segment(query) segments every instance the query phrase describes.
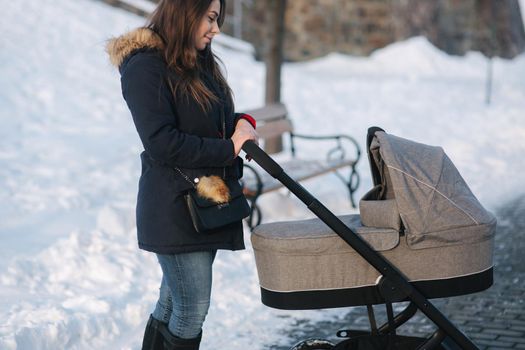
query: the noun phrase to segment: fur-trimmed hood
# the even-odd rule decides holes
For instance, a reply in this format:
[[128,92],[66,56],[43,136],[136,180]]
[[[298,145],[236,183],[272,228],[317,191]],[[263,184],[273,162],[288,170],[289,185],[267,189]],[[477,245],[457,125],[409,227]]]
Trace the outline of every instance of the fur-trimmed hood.
[[164,44],[160,36],[148,28],[138,28],[123,35],[109,40],[106,46],[106,50],[109,55],[111,63],[118,68],[123,62],[126,57],[132,52],[138,49],[147,48],[152,48],[163,49]]

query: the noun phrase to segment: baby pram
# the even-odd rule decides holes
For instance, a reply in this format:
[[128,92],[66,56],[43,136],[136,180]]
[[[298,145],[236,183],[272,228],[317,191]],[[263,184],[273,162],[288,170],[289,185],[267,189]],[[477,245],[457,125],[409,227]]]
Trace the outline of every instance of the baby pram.
[[[368,129],[367,148],[374,187],[360,200],[360,215],[335,216],[300,185],[289,177],[276,162],[252,142],[247,142],[243,148],[262,168],[280,181],[305,204],[319,219],[262,224],[255,228],[252,235],[252,241],[260,283],[262,303],[270,307],[289,310],[326,308],[367,305],[371,327],[370,332],[342,331],[337,334],[346,339],[334,345],[326,341],[316,340],[300,342],[295,349],[477,349],[473,342],[447,319],[429,300],[472,293],[488,289],[493,283],[493,268],[492,257],[496,219],[482,207],[442,149],[413,142],[385,133],[382,129],[376,127]],[[396,334],[396,329],[412,317],[419,309],[436,325],[437,330],[427,338],[401,336]],[[386,304],[388,322],[377,328],[372,307],[375,304]],[[392,303],[409,300],[408,306],[398,315],[394,315]]]

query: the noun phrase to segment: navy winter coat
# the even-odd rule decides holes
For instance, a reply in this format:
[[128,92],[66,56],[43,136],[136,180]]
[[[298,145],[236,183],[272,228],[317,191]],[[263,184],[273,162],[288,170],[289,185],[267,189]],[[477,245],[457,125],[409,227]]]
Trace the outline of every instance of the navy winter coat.
[[[239,179],[242,175],[242,161],[240,157],[234,158],[234,146],[230,138],[234,130],[236,116],[230,103],[216,103],[209,112],[204,112],[192,98],[174,98],[168,84],[168,69],[161,52],[162,43],[157,35],[149,29],[140,28],[111,41],[108,50],[112,62],[119,67],[123,96],[130,110],[137,130],[145,150],[141,154],[142,172],[140,177],[136,212],[138,243],[140,248],[157,253],[167,254],[215,249],[226,249],[235,250],[244,249],[242,221],[208,233],[199,233],[194,230],[183,196],[192,185],[172,168],[178,167],[191,179],[205,175],[216,175]],[[222,99],[225,95],[209,75],[203,75],[202,79],[209,89]],[[226,139],[221,138],[221,108],[224,113],[226,125]]]

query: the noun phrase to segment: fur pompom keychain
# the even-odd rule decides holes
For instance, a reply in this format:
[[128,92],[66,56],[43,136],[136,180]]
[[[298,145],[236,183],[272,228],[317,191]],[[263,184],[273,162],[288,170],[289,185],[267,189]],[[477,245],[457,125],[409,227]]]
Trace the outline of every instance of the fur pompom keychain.
[[208,199],[216,203],[226,203],[230,201],[230,196],[229,189],[221,177],[214,175],[210,176],[204,176],[200,177],[198,182],[196,186],[197,192],[200,197]]

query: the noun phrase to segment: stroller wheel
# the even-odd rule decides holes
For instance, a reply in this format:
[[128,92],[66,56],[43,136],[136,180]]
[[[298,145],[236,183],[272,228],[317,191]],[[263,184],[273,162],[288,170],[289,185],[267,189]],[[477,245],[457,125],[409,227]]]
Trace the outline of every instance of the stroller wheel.
[[320,339],[309,339],[301,341],[293,346],[290,350],[317,350],[332,349],[335,345],[331,342],[326,340]]

